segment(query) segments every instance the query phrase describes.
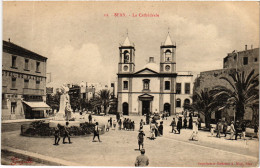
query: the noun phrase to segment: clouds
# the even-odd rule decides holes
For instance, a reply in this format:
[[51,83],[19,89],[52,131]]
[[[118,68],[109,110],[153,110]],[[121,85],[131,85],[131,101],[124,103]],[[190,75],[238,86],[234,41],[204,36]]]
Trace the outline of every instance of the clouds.
[[90,43],[86,43],[79,48],[75,48],[70,45],[68,45],[61,47],[55,47],[52,52],[48,61],[48,71],[53,72],[53,77],[57,83],[68,82],[78,83],[82,81],[102,81],[102,82],[110,80],[110,76],[105,74],[111,74],[111,68],[104,63],[101,56],[98,45]]

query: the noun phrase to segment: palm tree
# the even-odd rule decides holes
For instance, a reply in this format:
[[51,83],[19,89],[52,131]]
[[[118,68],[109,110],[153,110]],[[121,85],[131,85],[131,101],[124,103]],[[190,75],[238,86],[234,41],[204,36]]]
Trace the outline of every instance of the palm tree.
[[244,115],[246,107],[250,107],[251,105],[256,103],[259,99],[259,90],[258,88],[259,82],[258,78],[259,74],[254,75],[254,70],[252,70],[247,76],[244,71],[240,72],[236,72],[229,74],[229,77],[220,77],[220,79],[222,79],[226,81],[230,85],[232,89],[229,89],[223,86],[216,86],[214,89],[216,93],[215,95],[216,99],[220,99],[218,98],[223,97],[229,98],[226,100],[228,100],[225,106],[230,106],[228,105],[233,104],[236,108],[235,119],[240,121],[243,120]]
[[111,93],[110,90],[104,89],[102,91],[101,89],[98,93],[98,97],[102,106],[104,107],[104,112],[106,115],[107,106],[108,108],[111,97]]
[[192,107],[194,111],[198,111],[201,114],[205,116],[205,123],[207,128],[211,127],[210,126],[211,114],[216,111],[223,105],[223,101],[217,101],[214,96],[214,92],[212,91],[208,91],[205,89],[199,92],[195,92],[195,93],[192,98],[193,98],[193,102],[191,106],[191,109]]

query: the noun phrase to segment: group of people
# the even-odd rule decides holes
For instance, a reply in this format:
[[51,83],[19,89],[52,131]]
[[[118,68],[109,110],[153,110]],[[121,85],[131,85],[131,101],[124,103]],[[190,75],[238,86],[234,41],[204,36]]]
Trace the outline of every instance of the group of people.
[[[215,129],[216,130],[217,134],[216,133],[216,137],[221,138],[221,133],[225,134],[224,135],[224,137],[226,137],[228,130],[230,133],[230,138],[228,139],[233,140],[235,135],[235,141],[239,135],[242,139],[246,140],[246,125],[245,121],[241,122],[241,125],[240,122],[237,120],[236,122],[232,121],[231,122],[229,130],[228,127],[228,123],[226,121],[222,121],[220,118],[217,124],[216,123],[216,129],[212,124],[211,127],[210,133],[211,131],[211,136],[215,135],[214,134]],[[251,137],[251,140],[255,135],[258,138],[257,132],[258,134],[258,128],[257,124],[255,124],[254,129],[254,133]]]
[[[52,145],[59,145],[60,138],[61,134],[62,126],[59,124],[57,124],[57,128],[56,126],[54,130],[55,143]],[[70,135],[69,131],[68,127],[69,129],[69,122],[66,122],[66,125],[62,128],[64,128],[63,140],[63,144],[68,143],[64,141],[66,140],[67,137],[70,145],[72,143],[70,139]]]
[[114,131],[115,130],[117,125],[118,125],[118,130],[122,130],[133,131],[135,130],[135,122],[128,118],[124,118],[123,122],[121,118],[120,120],[120,118],[116,120],[116,119],[113,120],[111,116],[107,123],[106,128],[107,133],[111,127]]

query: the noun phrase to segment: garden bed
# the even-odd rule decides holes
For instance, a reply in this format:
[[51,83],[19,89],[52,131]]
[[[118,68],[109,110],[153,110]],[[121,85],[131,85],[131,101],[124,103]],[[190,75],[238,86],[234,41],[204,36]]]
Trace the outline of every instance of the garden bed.
[[[21,125],[21,134],[22,136],[35,137],[54,137],[54,129],[56,128],[49,127],[49,123],[43,120],[39,121],[32,122],[31,124],[25,124]],[[72,137],[81,136],[87,136],[93,133],[95,125],[93,123],[83,122],[85,123],[80,123],[80,127],[72,126],[68,128],[69,132]],[[104,124],[99,126],[100,130],[100,134],[102,134],[105,132],[105,128]],[[61,126],[60,131],[60,135],[63,136],[65,131],[63,126]]]

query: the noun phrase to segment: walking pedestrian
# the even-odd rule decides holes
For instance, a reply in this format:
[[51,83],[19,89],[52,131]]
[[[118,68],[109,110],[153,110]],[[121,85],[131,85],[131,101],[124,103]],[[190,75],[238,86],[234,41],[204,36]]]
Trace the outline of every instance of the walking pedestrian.
[[145,149],[141,149],[141,155],[137,156],[135,163],[135,166],[138,167],[144,167],[149,165],[149,159],[145,154]]
[[70,140],[69,126],[69,122],[66,122],[66,125],[64,127],[64,131],[65,131],[63,139],[63,144],[67,143],[65,142],[66,136],[68,139],[70,145],[72,142]]
[[55,127],[55,133],[54,131],[55,141],[54,145],[59,145],[60,137],[60,124],[57,124],[57,127]]
[[101,142],[100,139],[99,134],[99,130],[98,125],[99,125],[97,121],[94,129],[94,130],[93,143],[96,136],[97,137],[98,137],[99,142]]
[[144,138],[145,134],[144,134],[143,130],[140,130],[140,131],[137,138],[138,138],[138,142],[139,148],[140,151],[140,147],[141,145],[143,149],[144,143]]
[[180,134],[180,131],[182,127],[182,119],[183,118],[179,117],[177,125],[178,134]]
[[176,126],[175,118],[173,118],[173,119],[170,126],[172,126],[172,132],[173,134],[173,130],[175,134],[176,132],[175,128]]

